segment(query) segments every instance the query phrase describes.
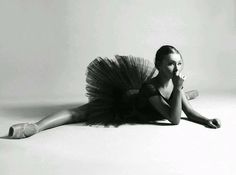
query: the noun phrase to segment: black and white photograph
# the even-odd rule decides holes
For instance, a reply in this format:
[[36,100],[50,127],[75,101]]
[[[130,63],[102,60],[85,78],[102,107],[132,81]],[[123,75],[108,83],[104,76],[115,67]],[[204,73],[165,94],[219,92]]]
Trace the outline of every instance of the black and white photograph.
[[66,175],[70,174],[89,175],[207,175],[236,175],[236,142],[234,138],[236,130],[236,0],[228,0],[112,0],[0,0],[0,175]]

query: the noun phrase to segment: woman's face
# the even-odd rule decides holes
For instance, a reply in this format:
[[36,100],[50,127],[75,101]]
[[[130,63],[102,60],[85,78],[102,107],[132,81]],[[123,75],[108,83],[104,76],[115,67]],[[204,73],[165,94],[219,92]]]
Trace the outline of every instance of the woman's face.
[[172,78],[176,71],[177,73],[177,71],[181,72],[183,68],[183,61],[180,54],[176,53],[174,53],[166,55],[162,62],[160,64],[158,68],[159,72],[160,73],[165,75],[166,77],[171,78]]

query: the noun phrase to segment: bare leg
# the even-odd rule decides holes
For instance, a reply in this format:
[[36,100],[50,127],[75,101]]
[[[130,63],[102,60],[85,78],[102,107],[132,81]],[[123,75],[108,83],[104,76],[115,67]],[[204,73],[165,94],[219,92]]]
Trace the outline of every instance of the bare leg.
[[38,130],[39,132],[44,130],[52,128],[63,125],[68,124],[76,122],[75,121],[73,114],[70,110],[65,110],[58,112],[54,114],[50,115],[35,123],[38,127]]
[[12,138],[23,138],[31,136],[41,131],[70,123],[83,122],[86,120],[86,111],[85,113],[86,104],[79,107],[72,109],[64,110],[53,114],[48,116],[37,122],[32,124],[23,123],[14,125],[9,129],[9,137]]

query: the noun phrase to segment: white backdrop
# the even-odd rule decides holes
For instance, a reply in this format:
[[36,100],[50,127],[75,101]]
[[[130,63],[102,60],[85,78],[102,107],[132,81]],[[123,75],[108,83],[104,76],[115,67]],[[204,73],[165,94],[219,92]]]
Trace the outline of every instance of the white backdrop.
[[236,92],[236,75],[235,70],[236,58],[236,5],[234,0],[183,0],[175,1],[167,0],[163,1],[158,0],[59,0],[0,0],[0,19],[1,23],[0,32],[0,101],[13,100],[30,100],[37,101],[41,100],[76,99],[83,98],[85,93],[85,76],[86,66],[97,56],[112,57],[116,54],[140,56],[153,61],[156,49],[165,44],[175,45],[182,53],[185,63],[185,73],[188,77],[185,83],[186,89],[198,89],[202,92]]

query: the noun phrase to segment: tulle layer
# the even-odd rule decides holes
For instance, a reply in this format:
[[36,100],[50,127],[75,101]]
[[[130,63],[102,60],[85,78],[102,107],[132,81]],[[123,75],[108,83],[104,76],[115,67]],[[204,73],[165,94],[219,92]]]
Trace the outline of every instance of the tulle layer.
[[89,102],[87,106],[87,119],[86,123],[89,125],[95,125],[100,124],[105,126],[110,125],[118,126],[125,123],[136,122],[134,101],[141,87],[143,82],[148,80],[152,78],[156,70],[153,65],[149,61],[142,58],[130,56],[120,56],[116,55],[114,59],[102,58],[100,57],[91,62],[87,68],[87,79],[86,77],[87,86],[86,84],[87,95],[89,99]]

